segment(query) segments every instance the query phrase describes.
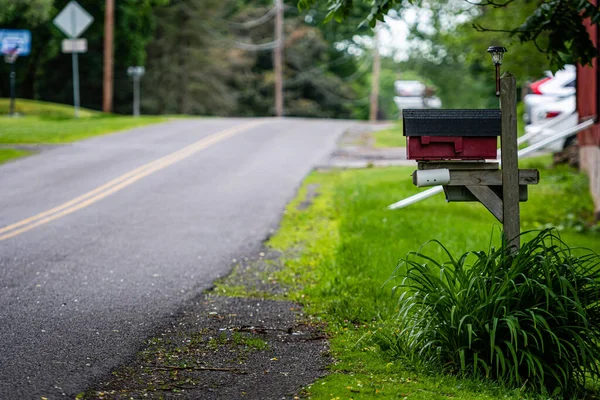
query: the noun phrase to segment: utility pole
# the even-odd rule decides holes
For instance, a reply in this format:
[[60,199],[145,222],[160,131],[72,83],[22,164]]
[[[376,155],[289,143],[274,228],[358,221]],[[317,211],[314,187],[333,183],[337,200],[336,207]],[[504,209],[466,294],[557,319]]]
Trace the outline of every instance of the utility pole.
[[275,38],[278,43],[277,47],[274,50],[274,63],[275,85],[275,109],[277,117],[282,117],[284,113],[283,90],[283,63],[284,41],[283,35],[284,13],[283,0],[275,0],[276,13],[275,24]]
[[381,66],[380,54],[379,49],[379,21],[375,28],[374,45],[373,52],[374,50],[373,60],[372,83],[371,93],[370,100],[370,114],[369,119],[372,123],[377,120],[378,108],[379,86],[379,78]]
[[114,26],[114,12],[115,4],[114,0],[106,0],[105,13],[104,38],[104,64],[103,87],[103,112],[112,112],[113,94],[113,57],[114,53],[113,48]]

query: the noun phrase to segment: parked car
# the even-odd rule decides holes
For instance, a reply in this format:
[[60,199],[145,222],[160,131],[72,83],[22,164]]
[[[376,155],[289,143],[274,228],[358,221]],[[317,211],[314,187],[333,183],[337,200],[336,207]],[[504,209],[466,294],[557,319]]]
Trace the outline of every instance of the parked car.
[[525,110],[524,119],[526,124],[533,123],[532,111],[535,107],[549,102],[556,101],[557,99],[575,95],[576,75],[576,67],[572,65],[566,65],[564,69],[558,71],[553,76],[550,71],[546,71],[546,77],[530,84],[528,89],[532,92],[524,97]]
[[415,80],[399,80],[394,82],[395,91],[398,96],[407,97],[421,97],[425,95],[426,87],[423,83]]
[[442,104],[441,100],[435,96],[430,97],[404,96],[395,96],[394,101],[399,110],[406,109],[412,109],[435,108],[441,108]]
[[[573,127],[578,124],[578,114],[576,111],[576,99],[574,95],[552,101],[547,101],[532,108],[531,115],[532,123],[524,128],[527,136],[531,136],[528,142],[533,144]],[[563,150],[571,144],[576,142],[576,136],[575,134],[549,144],[545,148],[553,152],[558,152]]]
[[439,108],[441,108],[441,100],[435,96],[435,89],[424,84],[416,80],[399,80],[394,82],[394,85],[397,96],[394,97],[394,101],[399,110],[408,109]]
[[565,114],[570,114],[576,111],[576,96],[574,95],[558,98],[545,98],[546,101],[533,107],[531,111],[530,119],[532,125],[538,125],[546,123],[550,120]]

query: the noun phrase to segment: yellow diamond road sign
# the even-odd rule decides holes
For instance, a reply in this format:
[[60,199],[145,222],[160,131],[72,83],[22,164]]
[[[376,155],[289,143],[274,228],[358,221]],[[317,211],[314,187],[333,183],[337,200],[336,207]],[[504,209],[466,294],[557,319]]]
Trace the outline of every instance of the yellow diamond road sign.
[[64,33],[71,38],[78,38],[89,26],[93,22],[94,18],[74,0],[69,2],[65,8],[61,11],[53,21],[54,24]]

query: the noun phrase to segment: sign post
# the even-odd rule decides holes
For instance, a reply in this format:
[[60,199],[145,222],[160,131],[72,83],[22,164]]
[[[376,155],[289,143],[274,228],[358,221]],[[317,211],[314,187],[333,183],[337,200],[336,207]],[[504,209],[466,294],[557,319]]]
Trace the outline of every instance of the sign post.
[[[94,18],[74,0],[72,0],[67,5],[57,16],[53,21],[54,25],[58,27],[61,31],[71,39],[77,39],[89,26],[93,22]],[[82,50],[78,50],[80,47],[73,43],[71,47],[67,46],[63,42],[63,53],[72,52],[73,84],[74,112],[76,119],[79,115],[80,101],[79,79],[78,56],[78,52],[85,52],[87,46]],[[70,42],[79,42],[73,40]],[[67,51],[64,50],[66,46]]]
[[145,68],[142,66],[130,66],[127,71],[128,75],[133,78],[133,92],[134,96],[133,109],[133,117],[140,117],[140,81],[141,77],[145,74]]
[[16,115],[15,110],[16,88],[16,61],[19,56],[26,56],[30,54],[31,48],[31,33],[27,30],[0,30],[0,49],[2,54],[4,54],[5,62],[11,65],[10,78],[10,108],[9,115],[13,116]]
[[[15,66],[17,57],[15,56],[12,62],[10,62],[11,66],[10,79],[10,104],[9,115],[14,117],[15,113],[15,109],[16,87],[16,68]],[[11,56],[7,56],[7,58],[9,57]]]

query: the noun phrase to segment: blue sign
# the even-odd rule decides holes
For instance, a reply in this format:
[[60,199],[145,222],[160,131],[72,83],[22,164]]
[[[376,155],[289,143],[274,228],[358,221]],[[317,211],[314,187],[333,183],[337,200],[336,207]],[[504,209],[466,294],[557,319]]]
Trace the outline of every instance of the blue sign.
[[30,54],[31,50],[31,32],[28,30],[22,30],[0,29],[0,53],[5,54],[14,54],[16,53],[20,56],[26,56]]

